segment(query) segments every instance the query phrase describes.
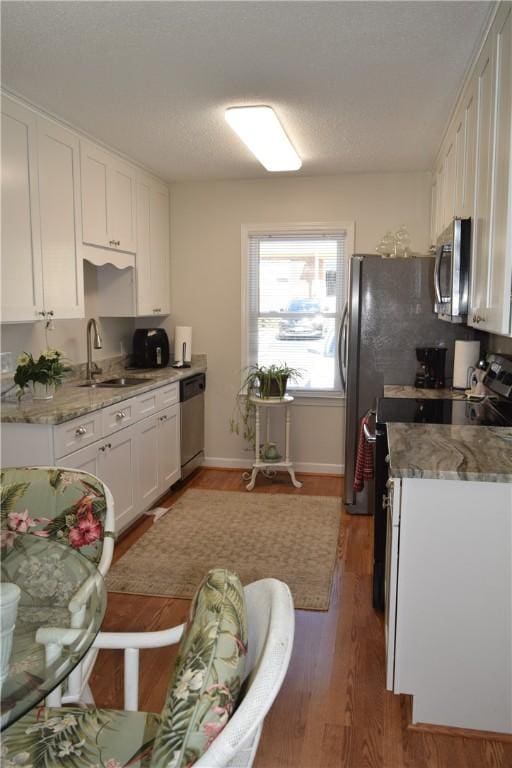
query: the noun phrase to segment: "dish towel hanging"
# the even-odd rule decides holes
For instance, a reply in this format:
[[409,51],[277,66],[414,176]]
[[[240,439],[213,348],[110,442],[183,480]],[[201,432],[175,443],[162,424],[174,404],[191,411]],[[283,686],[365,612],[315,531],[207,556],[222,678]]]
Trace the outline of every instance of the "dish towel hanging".
[[370,417],[367,414],[361,421],[354,479],[353,486],[354,492],[359,492],[363,490],[365,480],[369,480],[374,478],[374,472],[373,453],[371,445],[367,442],[364,431],[364,425],[368,426]]

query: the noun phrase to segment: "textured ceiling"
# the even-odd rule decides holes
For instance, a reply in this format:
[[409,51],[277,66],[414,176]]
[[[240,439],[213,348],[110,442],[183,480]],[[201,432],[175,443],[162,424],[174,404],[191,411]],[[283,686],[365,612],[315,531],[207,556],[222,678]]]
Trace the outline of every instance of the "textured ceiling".
[[4,85],[154,169],[167,179],[255,178],[269,176],[227,126],[222,115],[226,106],[265,103],[274,107],[304,162],[300,175],[429,169],[462,79],[486,21],[492,3],[482,2],[193,2],[135,2],[2,2],[2,80]]

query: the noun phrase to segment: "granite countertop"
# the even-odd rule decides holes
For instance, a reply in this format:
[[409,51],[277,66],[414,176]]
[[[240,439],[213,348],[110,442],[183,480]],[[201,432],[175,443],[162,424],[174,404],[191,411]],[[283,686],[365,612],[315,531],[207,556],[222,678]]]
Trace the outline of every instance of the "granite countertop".
[[466,396],[465,390],[455,390],[448,388],[431,389],[425,388],[417,388],[412,386],[396,385],[384,385],[384,397],[389,398],[433,399],[442,399],[465,400]]
[[391,477],[482,481],[511,483],[512,479],[512,428],[462,425],[440,425],[389,423],[387,428],[389,451],[389,472]]
[[9,423],[25,423],[49,425],[58,424],[100,409],[170,383],[178,381],[207,370],[206,355],[193,355],[191,367],[186,369],[175,369],[171,368],[126,370],[123,366],[111,367],[96,379],[100,381],[118,376],[127,376],[137,378],[151,378],[151,382],[144,382],[139,386],[132,386],[124,388],[88,388],[79,386],[83,381],[78,380],[66,382],[57,391],[53,399],[48,401],[34,401],[28,393],[18,402],[17,398],[5,399],[1,405],[1,421]]

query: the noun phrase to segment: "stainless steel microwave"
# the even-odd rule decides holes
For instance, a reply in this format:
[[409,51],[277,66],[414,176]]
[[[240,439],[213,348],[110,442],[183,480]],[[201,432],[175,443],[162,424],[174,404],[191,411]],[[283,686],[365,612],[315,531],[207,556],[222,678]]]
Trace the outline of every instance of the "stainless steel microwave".
[[440,236],[437,241],[434,276],[435,286],[435,310],[438,315],[439,319],[454,323],[465,322],[468,310],[470,258],[471,232],[471,219],[454,218],[451,224]]

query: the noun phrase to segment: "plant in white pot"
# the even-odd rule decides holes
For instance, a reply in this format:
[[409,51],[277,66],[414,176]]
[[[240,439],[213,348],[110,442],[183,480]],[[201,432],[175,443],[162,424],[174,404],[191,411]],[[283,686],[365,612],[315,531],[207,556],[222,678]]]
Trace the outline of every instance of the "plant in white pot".
[[22,397],[26,390],[31,384],[34,399],[48,400],[52,398],[57,387],[61,385],[66,371],[71,370],[63,363],[63,353],[58,350],[49,348],[41,353],[36,360],[31,353],[22,353],[18,358],[14,381],[18,388],[18,398]]
[[287,384],[290,379],[297,380],[301,378],[301,372],[297,369],[289,367],[286,363],[267,366],[252,365],[248,367],[242,384],[237,394],[234,412],[230,420],[230,432],[241,435],[249,444],[250,448],[254,449],[255,441],[255,407],[250,398],[259,397],[263,399],[276,398],[282,399],[286,393]]

